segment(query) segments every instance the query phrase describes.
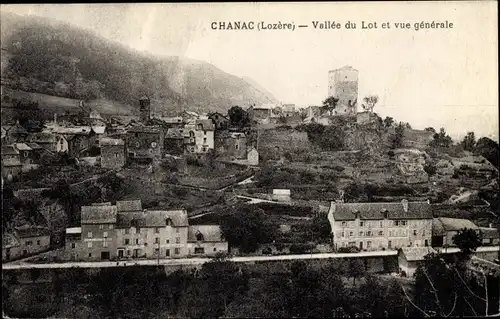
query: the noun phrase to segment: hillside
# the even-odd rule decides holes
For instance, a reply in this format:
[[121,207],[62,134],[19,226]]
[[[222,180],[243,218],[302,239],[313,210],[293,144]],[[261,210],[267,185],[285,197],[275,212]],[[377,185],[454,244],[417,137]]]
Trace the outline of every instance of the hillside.
[[275,99],[269,92],[261,90],[259,85],[249,83],[243,79],[225,72],[208,63],[180,57],[171,57],[161,58],[137,52],[124,46],[98,36],[92,32],[49,19],[37,17],[24,17],[2,11],[1,28],[2,62],[2,86],[15,90],[89,101],[100,99],[119,102],[117,104],[136,105],[139,96],[146,94],[151,96],[153,111],[171,113],[185,109],[199,111],[216,110],[224,112],[233,105],[242,105],[266,103]]

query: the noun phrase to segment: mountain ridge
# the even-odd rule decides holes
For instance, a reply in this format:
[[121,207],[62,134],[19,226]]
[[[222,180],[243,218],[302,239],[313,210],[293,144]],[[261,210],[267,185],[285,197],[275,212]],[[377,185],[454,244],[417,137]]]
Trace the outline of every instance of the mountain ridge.
[[141,52],[105,38],[91,31],[52,19],[33,16],[20,16],[13,13],[2,12],[1,26],[2,62],[2,85],[17,90],[90,101],[104,98],[122,104],[137,105],[137,99],[144,94],[148,94],[152,99],[152,107],[154,111],[169,114],[185,110],[204,112],[211,110],[225,112],[232,106],[268,103],[277,100],[270,92],[257,85],[237,76],[225,72],[206,62],[178,56],[156,56],[148,52]]

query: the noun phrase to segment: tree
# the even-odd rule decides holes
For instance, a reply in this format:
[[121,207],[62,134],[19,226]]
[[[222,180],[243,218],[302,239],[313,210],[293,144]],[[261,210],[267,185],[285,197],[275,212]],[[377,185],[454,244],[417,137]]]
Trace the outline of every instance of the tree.
[[440,128],[440,132],[433,135],[433,139],[430,143],[430,146],[435,147],[447,148],[451,146],[453,143],[453,141],[450,136],[446,134],[446,132],[444,128]]
[[234,106],[229,109],[228,114],[230,121],[231,126],[238,127],[242,128],[250,125],[250,118],[248,113],[240,107],[238,106]]
[[388,117],[388,115],[383,121],[383,123],[385,128],[389,128],[392,127],[393,123],[394,123],[394,119],[392,117]]
[[491,139],[486,137],[481,137],[477,142],[474,149],[474,154],[480,155],[484,157],[496,167],[499,168],[499,164],[500,150],[499,144]]
[[476,252],[477,247],[481,246],[482,242],[481,236],[474,229],[463,228],[456,233],[452,238],[454,243],[461,251],[464,257],[468,258],[475,250]]
[[254,207],[247,205],[238,205],[231,210],[231,214],[221,222],[221,229],[225,239],[233,246],[239,247],[241,252],[247,253],[256,251],[260,244],[272,241],[276,235],[277,227],[276,225],[271,225],[266,221],[263,209],[255,209]]
[[405,129],[405,125],[401,122],[395,127],[395,132],[392,136],[392,139],[391,148],[395,149],[401,147],[403,143],[404,133]]
[[378,102],[379,98],[377,95],[370,95],[365,97],[364,97],[362,106],[365,111],[372,113],[374,108]]
[[428,132],[435,133],[436,133],[435,129],[432,127],[426,127],[424,130]]
[[325,242],[329,242],[331,238],[331,226],[326,214],[323,214],[319,213],[315,215],[314,216],[311,221],[311,230],[314,235],[314,238],[318,238],[320,240]]
[[331,113],[336,107],[339,100],[339,99],[332,96],[330,96],[325,99],[322,104],[322,113],[326,113],[327,112]]
[[476,143],[475,136],[474,132],[468,132],[466,136],[464,138],[461,143],[465,151],[473,151],[475,147]]

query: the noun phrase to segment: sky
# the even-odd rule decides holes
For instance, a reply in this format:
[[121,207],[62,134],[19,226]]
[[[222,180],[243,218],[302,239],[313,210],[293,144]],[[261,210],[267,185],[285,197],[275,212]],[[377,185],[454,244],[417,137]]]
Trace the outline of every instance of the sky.
[[[280,101],[303,106],[318,105],[327,97],[328,71],[349,65],[359,70],[359,99],[372,94],[380,96],[374,111],[383,117],[391,116],[398,121],[410,122],[414,128],[444,127],[452,137],[458,138],[468,131],[475,131],[477,136],[487,136],[498,141],[498,74],[497,1],[426,2],[328,3],[259,3],[163,4],[32,4],[2,5],[0,10],[25,15],[37,15],[56,19],[92,30],[102,36],[138,50],[164,56],[175,55],[206,61],[231,74],[250,77],[271,92]],[[296,30],[212,30],[211,22],[236,22],[295,23]],[[414,30],[414,22],[452,22],[454,28]],[[319,30],[313,28],[312,21],[330,21],[342,24],[340,29]],[[377,22],[377,29],[361,29],[362,22]],[[411,23],[411,29],[396,29],[395,23]],[[356,22],[357,29],[344,29],[347,21]],[[391,29],[382,29],[382,23],[390,23]],[[308,25],[308,28],[296,28],[300,24]]]

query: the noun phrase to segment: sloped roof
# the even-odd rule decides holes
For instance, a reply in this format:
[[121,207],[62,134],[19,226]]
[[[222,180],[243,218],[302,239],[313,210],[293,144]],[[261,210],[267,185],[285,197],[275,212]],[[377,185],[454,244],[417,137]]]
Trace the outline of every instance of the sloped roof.
[[82,227],[73,227],[71,228],[66,228],[66,234],[81,234],[82,229],[80,228]]
[[15,124],[10,127],[5,127],[6,131],[10,134],[28,134],[28,132],[24,129],[25,128],[18,123],[20,122],[16,122],[16,124]]
[[91,127],[93,131],[97,134],[104,134],[106,130],[106,126],[103,126],[95,125]]
[[195,121],[196,127],[200,124],[202,125],[203,129],[203,130],[210,131],[215,130],[215,127],[212,120],[210,119],[199,119]]
[[9,233],[4,233],[2,237],[2,248],[6,248],[17,247],[20,245],[18,239],[13,234]]
[[239,136],[243,138],[246,137],[245,133],[243,132],[231,132],[230,135],[232,138],[237,138]]
[[121,139],[103,138],[100,141],[100,146],[121,146],[125,145],[125,142]]
[[441,223],[445,231],[456,231],[460,230],[464,228],[473,229],[477,230],[479,227],[469,220],[465,219],[439,217],[438,219]]
[[183,117],[177,116],[179,117],[161,117],[161,121],[162,120],[167,123],[170,124],[182,123],[183,121]]
[[53,133],[61,134],[66,135],[72,135],[76,134],[81,135],[89,135],[92,129],[90,126],[67,127],[60,127],[60,126],[53,129]]
[[81,224],[97,224],[116,223],[117,219],[117,206],[82,206],[81,211]]
[[2,145],[1,148],[1,155],[19,155],[19,151],[12,145]]
[[33,150],[38,150],[42,149],[42,147],[36,143],[25,143]]
[[335,220],[355,220],[355,212],[359,212],[360,219],[373,220],[384,219],[384,212],[387,211],[387,219],[430,219],[433,217],[430,203],[426,202],[408,202],[408,210],[405,211],[402,202],[385,202],[363,203],[338,203],[332,202],[331,207],[333,214]]
[[165,137],[167,138],[174,139],[183,139],[184,137],[184,130],[181,128],[169,128],[167,132]]
[[500,236],[499,232],[497,228],[479,227],[479,228],[481,232],[483,240],[484,239],[496,239],[500,237]]
[[203,242],[222,242],[223,238],[221,230],[219,225],[192,225],[194,226],[189,226],[188,231],[188,242],[196,242],[197,240],[196,234],[201,233],[203,236]]
[[125,201],[117,201],[116,203],[117,211],[120,212],[131,212],[142,211],[142,204],[141,200],[127,200]]
[[127,129],[128,132],[147,133],[160,133],[160,127],[156,126],[145,126],[139,125],[137,126],[133,126]]
[[22,238],[26,238],[44,236],[50,236],[50,232],[46,227],[38,226],[33,226],[25,225],[27,226],[17,227],[15,229],[18,237]]
[[43,143],[41,144],[50,143],[55,143],[57,142],[57,138],[54,134],[45,132],[38,132],[40,133],[35,133],[30,136],[29,138],[30,142]]
[[424,260],[424,258],[427,254],[434,253],[438,253],[431,247],[404,247],[400,249],[400,250],[404,255],[407,261],[419,261]]
[[33,149],[25,143],[15,143],[14,146],[17,150],[22,151],[30,151]]
[[7,167],[22,166],[22,164],[19,158],[4,158],[6,159],[2,159],[2,166]]
[[174,227],[183,227],[188,226],[187,212],[182,210],[165,211],[161,211],[146,211],[126,212],[122,212],[118,213],[117,218],[117,228],[141,227],[145,228],[152,227],[163,227],[167,226],[167,220],[170,220]]

